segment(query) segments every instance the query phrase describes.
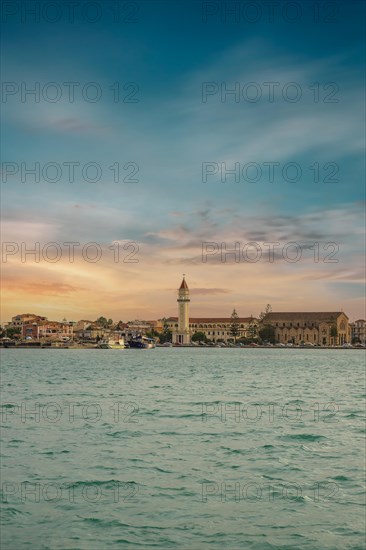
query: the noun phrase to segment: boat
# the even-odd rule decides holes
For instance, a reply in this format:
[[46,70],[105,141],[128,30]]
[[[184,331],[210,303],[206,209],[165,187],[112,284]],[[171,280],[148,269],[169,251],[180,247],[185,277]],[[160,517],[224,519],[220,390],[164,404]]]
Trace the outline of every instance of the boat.
[[136,336],[132,336],[128,341],[130,348],[145,349],[151,349],[156,347],[156,344],[154,339],[146,337],[147,336],[138,335]]
[[124,349],[129,346],[126,346],[125,341],[123,337],[121,337],[117,340],[111,338],[107,340],[102,340],[99,342],[97,347],[103,349]]

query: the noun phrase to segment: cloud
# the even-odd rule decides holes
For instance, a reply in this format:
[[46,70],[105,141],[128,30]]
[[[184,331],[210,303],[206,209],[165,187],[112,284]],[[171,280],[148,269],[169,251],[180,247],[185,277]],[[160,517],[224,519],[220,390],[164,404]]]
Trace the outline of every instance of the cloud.
[[226,294],[232,292],[230,289],[222,288],[193,288],[191,291],[192,296],[197,295],[209,295]]
[[[88,132],[95,131],[97,127],[94,125],[85,122],[75,117],[68,117],[70,118],[57,119],[49,123],[49,127],[58,130],[68,133],[68,132],[72,133],[79,132]],[[100,130],[100,128],[97,129]]]
[[68,294],[82,291],[83,287],[78,287],[74,285],[67,284],[60,282],[21,282],[12,280],[4,283],[3,284],[4,291],[28,294],[35,294],[41,296],[61,296]]
[[4,244],[7,242],[14,242],[20,246],[22,242],[33,243],[44,241],[49,242],[55,235],[59,227],[57,223],[52,223],[52,221],[29,221],[25,218],[26,214],[24,211],[13,216],[13,219],[3,219],[1,226],[2,240]]

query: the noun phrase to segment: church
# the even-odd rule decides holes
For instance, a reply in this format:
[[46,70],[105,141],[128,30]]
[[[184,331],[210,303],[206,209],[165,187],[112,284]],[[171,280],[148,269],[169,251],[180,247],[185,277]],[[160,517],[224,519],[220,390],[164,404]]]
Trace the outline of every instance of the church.
[[[231,326],[232,322],[231,317],[212,317],[190,318],[189,313],[190,295],[188,286],[184,275],[178,291],[178,317],[170,317],[165,321],[172,333],[172,344],[185,345],[190,345],[192,335],[198,332],[204,333],[208,339],[214,342],[221,341],[226,343],[229,340],[233,340],[231,333]],[[238,328],[239,332],[237,339],[244,337],[249,338],[253,334],[257,335],[258,329],[258,319],[252,317],[238,318]]]
[[325,346],[338,346],[351,342],[351,329],[349,325],[349,317],[342,311],[337,311],[333,312],[271,312],[266,315],[262,321],[263,325],[272,326],[274,330],[276,342],[286,344],[289,342],[299,345],[303,342],[307,344]]

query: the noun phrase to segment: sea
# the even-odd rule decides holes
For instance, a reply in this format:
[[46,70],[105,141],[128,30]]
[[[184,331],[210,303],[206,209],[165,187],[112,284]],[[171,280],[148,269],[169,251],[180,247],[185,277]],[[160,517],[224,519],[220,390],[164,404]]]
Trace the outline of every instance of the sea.
[[353,349],[278,349],[158,348],[149,350],[2,349],[1,354],[2,435],[1,452],[1,550],[31,550],[182,549],[186,550],[227,549],[280,550],[365,549],[365,351]]

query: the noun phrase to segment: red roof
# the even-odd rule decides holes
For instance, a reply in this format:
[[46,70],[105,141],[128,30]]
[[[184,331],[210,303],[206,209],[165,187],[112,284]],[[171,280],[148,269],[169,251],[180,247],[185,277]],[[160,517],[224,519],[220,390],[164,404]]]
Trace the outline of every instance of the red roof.
[[264,320],[267,321],[285,321],[300,320],[326,322],[330,322],[336,320],[342,313],[348,318],[346,314],[341,311],[337,312],[270,312],[266,314]]
[[179,289],[180,291],[180,289],[184,289],[188,290],[188,287],[184,277],[183,278],[182,282]]
[[[190,324],[215,323],[232,323],[232,321],[231,317],[219,317],[195,318],[191,318],[190,316],[189,321]],[[236,320],[240,323],[248,323],[251,321],[257,321],[257,319],[253,317],[246,317],[242,318],[240,317]],[[166,320],[171,322],[178,321],[178,317],[170,317]]]

